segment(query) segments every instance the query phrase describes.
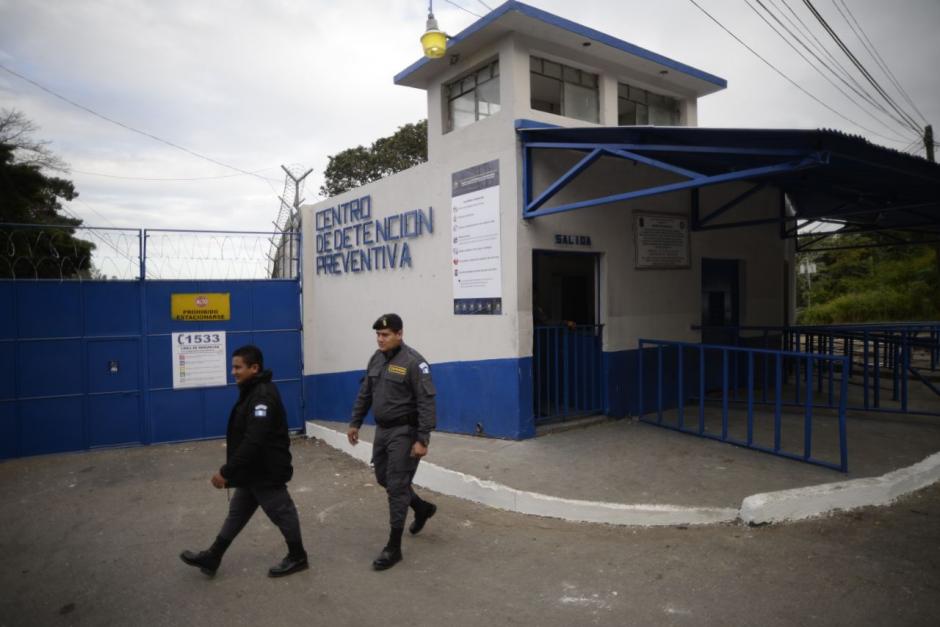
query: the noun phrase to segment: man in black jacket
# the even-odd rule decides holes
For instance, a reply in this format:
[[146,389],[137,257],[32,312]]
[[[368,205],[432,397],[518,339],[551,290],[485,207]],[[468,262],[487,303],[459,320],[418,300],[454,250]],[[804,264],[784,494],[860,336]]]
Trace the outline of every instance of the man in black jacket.
[[388,543],[373,562],[374,570],[386,570],[402,560],[401,543],[408,507],[415,511],[414,520],[409,528],[411,534],[418,534],[438,509],[435,505],[420,498],[412,489],[412,481],[421,458],[427,455],[431,431],[436,427],[436,393],[428,363],[417,351],[403,343],[403,322],[397,314],[389,313],[380,317],[374,324],[378,349],[370,359],[355,402],[347,433],[348,440],[353,446],[359,442],[359,430],[366,415],[371,408],[375,417],[376,427],[372,459],[378,483],[386,489],[390,516],[390,533]]
[[208,550],[199,552],[183,551],[180,557],[186,564],[200,568],[206,575],[214,575],[226,550],[260,505],[267,516],[281,531],[288,546],[288,555],[267,573],[273,578],[308,569],[308,558],[303,546],[297,509],[287,490],[286,484],[292,477],[290,443],[285,410],[270,370],[263,370],[263,354],[256,346],[246,345],[234,351],[232,357],[232,374],[239,388],[239,397],[229,416],[226,440],[226,463],[210,478],[214,488],[235,487],[228,515],[215,541]]

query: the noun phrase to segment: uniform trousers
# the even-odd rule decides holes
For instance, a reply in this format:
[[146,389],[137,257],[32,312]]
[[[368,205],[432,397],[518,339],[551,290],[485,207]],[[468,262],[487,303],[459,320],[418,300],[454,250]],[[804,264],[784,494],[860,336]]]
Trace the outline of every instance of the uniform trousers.
[[392,427],[377,426],[373,446],[372,461],[377,482],[386,489],[389,508],[390,527],[399,529],[404,528],[408,508],[411,503],[419,501],[411,485],[420,460],[411,456],[412,447],[417,437],[417,428],[407,425]]
[[246,525],[259,506],[260,506],[272,523],[278,527],[288,544],[301,542],[301,533],[297,509],[285,485],[269,487],[237,487],[229,505],[229,512],[218,535],[225,540],[232,541]]

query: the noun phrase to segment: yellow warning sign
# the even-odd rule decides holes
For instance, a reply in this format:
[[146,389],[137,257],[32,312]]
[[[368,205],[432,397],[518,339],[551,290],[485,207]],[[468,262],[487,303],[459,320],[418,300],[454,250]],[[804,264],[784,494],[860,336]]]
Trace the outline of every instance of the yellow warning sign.
[[230,293],[210,293],[180,294],[172,293],[171,298],[171,319],[181,321],[219,321],[231,319]]

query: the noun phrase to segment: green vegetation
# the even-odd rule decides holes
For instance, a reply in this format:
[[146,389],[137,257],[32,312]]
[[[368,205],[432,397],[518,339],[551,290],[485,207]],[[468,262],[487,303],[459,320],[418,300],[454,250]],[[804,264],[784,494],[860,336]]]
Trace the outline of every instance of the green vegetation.
[[[938,274],[937,247],[929,244],[919,245],[857,248],[833,251],[802,253],[797,256],[797,269],[806,261],[815,262],[817,271],[810,280],[805,274],[798,275],[798,324],[820,324],[936,320],[940,319],[940,278]],[[871,246],[877,242],[869,235],[845,235],[831,238],[832,245],[847,246]]]
[[427,119],[416,123],[403,125],[393,135],[378,139],[368,148],[361,146],[347,149],[328,157],[329,161],[324,171],[324,183],[319,190],[323,197],[331,197],[427,161]]

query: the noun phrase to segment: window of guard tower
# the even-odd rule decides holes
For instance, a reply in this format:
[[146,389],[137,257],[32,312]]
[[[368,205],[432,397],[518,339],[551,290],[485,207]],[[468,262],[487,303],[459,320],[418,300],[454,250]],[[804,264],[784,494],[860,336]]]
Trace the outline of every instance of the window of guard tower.
[[36,225],[0,225],[0,279],[76,281],[102,280],[235,279],[298,278],[300,263],[300,233],[294,230],[270,232],[194,231],[158,229],[133,229]]
[[447,102],[447,113],[446,128],[447,132],[467,126],[475,122],[495,114],[500,110],[499,71],[498,61],[494,61],[484,67],[448,84],[444,88],[445,97]]

